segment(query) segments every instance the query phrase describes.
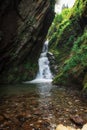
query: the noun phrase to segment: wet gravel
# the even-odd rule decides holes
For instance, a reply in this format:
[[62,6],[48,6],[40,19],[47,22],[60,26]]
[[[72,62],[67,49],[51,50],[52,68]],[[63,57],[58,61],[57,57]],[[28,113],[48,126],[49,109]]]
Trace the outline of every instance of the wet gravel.
[[77,124],[71,120],[71,117],[78,116],[82,119],[83,123],[87,122],[87,97],[82,94],[82,92],[77,89],[68,88],[57,86],[53,86],[52,84],[48,83],[44,83],[42,84],[38,84],[28,85],[30,84],[24,85],[26,84],[18,85],[8,85],[10,86],[2,85],[0,87],[0,130],[55,130],[56,126],[57,125],[61,123],[64,125],[70,125],[68,126],[78,127],[78,124]]

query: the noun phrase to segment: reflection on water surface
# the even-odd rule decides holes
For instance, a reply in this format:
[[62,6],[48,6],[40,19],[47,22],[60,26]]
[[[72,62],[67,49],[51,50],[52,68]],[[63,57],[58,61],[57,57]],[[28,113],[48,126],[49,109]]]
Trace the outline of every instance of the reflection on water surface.
[[70,115],[79,115],[85,120],[87,120],[87,103],[85,97],[82,97],[79,91],[77,90],[73,90],[68,88],[55,86],[50,83],[40,83],[38,84],[30,84],[10,85],[0,85],[0,129],[5,130],[10,130],[8,129],[15,130],[54,130],[57,124],[61,123],[65,125],[70,125],[76,127],[74,123],[72,123],[70,119]]

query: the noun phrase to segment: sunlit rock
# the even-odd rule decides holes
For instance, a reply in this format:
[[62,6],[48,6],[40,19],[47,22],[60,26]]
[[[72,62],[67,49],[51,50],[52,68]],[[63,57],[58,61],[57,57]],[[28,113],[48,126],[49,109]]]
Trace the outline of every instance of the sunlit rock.
[[82,129],[78,129],[80,128],[76,129],[69,126],[65,126],[61,124],[59,124],[56,129],[57,130],[87,130],[87,124],[84,125]]
[[57,126],[56,130],[68,130],[67,127],[66,127],[61,124]]
[[82,129],[83,130],[87,130],[87,124],[85,124]]

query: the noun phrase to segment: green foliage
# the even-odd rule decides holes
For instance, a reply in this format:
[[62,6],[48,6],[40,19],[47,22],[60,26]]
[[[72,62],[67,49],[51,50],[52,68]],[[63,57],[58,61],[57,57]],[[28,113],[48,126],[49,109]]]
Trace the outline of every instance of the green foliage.
[[70,55],[69,60],[68,59],[66,63],[65,61],[66,64],[64,68],[64,71],[68,71],[73,68],[77,66],[78,68],[78,65],[82,67],[81,68],[87,67],[87,44],[86,40],[87,36],[87,30],[83,32],[85,33],[80,37],[78,37],[78,38],[74,43],[71,53],[71,57]]
[[87,73],[86,73],[84,78],[83,83],[84,89],[83,87],[84,90],[87,89]]
[[78,0],[80,1],[76,0],[76,2],[74,8],[72,10],[72,15],[76,17],[76,18],[81,17],[84,12],[86,11],[87,1],[87,0]]
[[[87,34],[87,28],[82,35],[77,38],[77,39],[73,44],[73,46],[69,56],[63,60],[62,68],[58,70],[61,72],[59,73],[54,80],[54,83],[64,84],[68,83],[66,82],[68,78],[68,76],[69,78],[71,74],[73,77],[72,81],[73,79],[76,83],[75,78],[78,77],[78,78],[85,74],[84,69],[86,69],[87,67],[87,40],[86,42]],[[83,86],[84,86],[85,89],[87,85],[87,77],[86,80]],[[64,57],[63,55],[63,51],[61,54],[62,54],[62,57]],[[83,76],[82,78],[84,78]],[[61,76],[60,74],[61,73]]]
[[[50,29],[49,30],[48,35],[50,51],[53,53],[56,59],[56,63],[58,64],[58,73],[56,77],[55,77],[53,82],[56,83],[60,84],[64,84],[69,81],[66,80],[77,81],[78,79],[78,83],[81,82],[79,83],[83,82],[84,76],[86,72],[84,71],[87,70],[87,29],[85,24],[84,19],[86,16],[86,10],[87,0],[83,1],[84,0],[76,0],[75,6],[71,9],[64,9],[61,14],[56,14],[55,18]],[[83,86],[87,86],[87,81],[86,81]]]
[[59,73],[54,79],[53,82],[55,84],[63,85],[67,85],[68,83],[66,82],[70,82],[68,80],[68,74],[63,72],[64,71],[60,72]]
[[55,17],[54,21],[52,22],[56,25],[62,22],[63,21],[63,17],[62,14],[56,14]]
[[[70,15],[70,9],[64,9],[61,14],[58,14],[56,15],[51,27],[48,32],[48,38],[50,42],[49,43],[50,48],[54,49],[58,48],[59,45],[61,44],[61,45],[65,43],[65,44],[70,45],[68,44],[72,44],[75,39],[74,36],[75,38],[74,33],[74,31],[72,31],[73,29],[71,20],[69,19]],[[71,36],[72,33],[72,38]]]
[[34,64],[33,62],[33,64],[29,62],[27,62],[19,66],[14,65],[11,69],[10,67],[10,71],[9,69],[8,73],[4,73],[4,71],[2,75],[6,75],[5,76],[3,80],[5,80],[7,84],[8,83],[16,83],[20,82],[18,83],[28,80],[32,80],[36,74],[37,70],[37,64]]
[[84,88],[85,89],[87,89],[87,83],[85,83]]
[[74,34],[73,36],[72,34],[69,38],[68,42],[67,40],[67,45],[68,45],[73,42],[74,42],[75,38]]
[[71,13],[71,9],[67,8],[66,8],[64,9],[63,9],[62,13],[63,21],[65,19],[69,19]]
[[[62,21],[64,26],[64,22],[65,20],[66,22],[69,16],[70,10],[71,9],[64,9],[61,14],[56,14],[53,22],[51,27],[50,28],[48,32],[48,36],[47,36],[50,40],[50,37],[54,34],[52,33],[57,32],[58,35],[58,28],[61,23],[61,27],[62,26],[61,22],[62,24]],[[63,21],[63,20],[64,20],[64,21]]]

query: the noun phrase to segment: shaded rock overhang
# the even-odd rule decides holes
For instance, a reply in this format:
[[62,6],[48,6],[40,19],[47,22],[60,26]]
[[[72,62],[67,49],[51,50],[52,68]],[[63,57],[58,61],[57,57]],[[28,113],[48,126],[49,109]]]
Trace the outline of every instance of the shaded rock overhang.
[[19,66],[20,65],[27,59],[33,62],[33,61],[37,60],[38,57],[40,53],[43,43],[45,40],[46,35],[54,17],[54,12],[52,6],[53,6],[51,1],[50,3],[50,0],[9,0],[0,0],[0,73],[2,74],[3,71],[7,71],[15,64]]

